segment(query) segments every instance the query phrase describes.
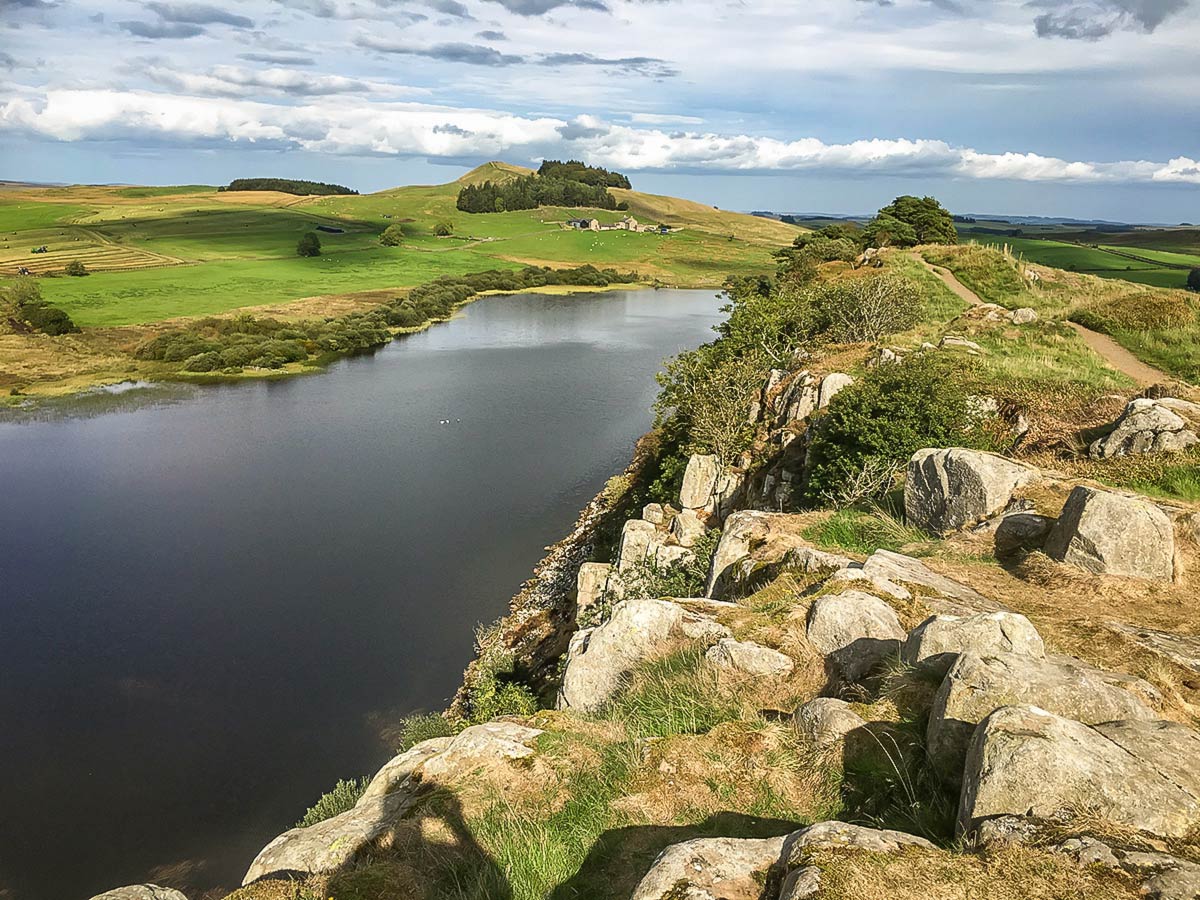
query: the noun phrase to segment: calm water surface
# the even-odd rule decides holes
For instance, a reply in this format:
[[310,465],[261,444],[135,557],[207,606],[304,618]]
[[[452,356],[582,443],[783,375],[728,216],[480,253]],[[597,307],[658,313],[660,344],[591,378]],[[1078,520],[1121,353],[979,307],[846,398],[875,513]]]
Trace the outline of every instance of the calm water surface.
[[626,464],[634,441],[649,426],[655,372],[665,357],[710,339],[720,303],[711,292],[643,291],[556,297],[529,295],[486,299],[453,320],[314,377],[184,391],[180,399],[131,390],[103,416],[72,415],[0,425],[0,897],[4,900],[73,900],[125,883],[184,875],[196,888],[236,884],[255,853],[339,778],[371,773],[390,756],[380,731],[405,711],[439,708],[458,685],[476,623],[494,620],[548,545],[561,537],[606,478]]

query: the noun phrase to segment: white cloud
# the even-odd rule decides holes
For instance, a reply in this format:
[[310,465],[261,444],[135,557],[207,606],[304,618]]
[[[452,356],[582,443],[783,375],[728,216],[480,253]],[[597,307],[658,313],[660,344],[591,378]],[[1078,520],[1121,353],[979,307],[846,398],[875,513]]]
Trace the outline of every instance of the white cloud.
[[[318,97],[292,107],[241,99],[170,95],[145,91],[57,90],[7,101],[0,108],[0,129],[63,141],[133,139],[268,143],[319,152],[463,158],[502,157],[525,159],[550,152],[583,157],[594,163],[629,171],[799,172],[810,171],[1033,182],[1090,183],[1167,183],[1200,185],[1200,162],[1182,156],[1164,163],[1142,160],[1103,162],[1073,161],[1023,152],[987,153],[937,140],[871,139],[831,144],[808,136],[789,141],[767,136],[690,131],[676,132],[614,124],[590,115],[571,120],[408,102],[347,103],[339,99]],[[286,92],[299,76],[311,83],[309,74],[277,70],[254,74],[250,81]],[[181,79],[212,79],[219,85],[237,84],[245,73],[235,67],[219,67],[207,76],[172,75]]]

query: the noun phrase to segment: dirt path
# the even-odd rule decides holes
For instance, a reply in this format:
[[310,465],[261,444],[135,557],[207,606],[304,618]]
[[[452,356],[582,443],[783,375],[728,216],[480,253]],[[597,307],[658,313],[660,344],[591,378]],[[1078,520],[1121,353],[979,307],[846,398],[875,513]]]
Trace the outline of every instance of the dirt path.
[[[1141,388],[1174,380],[1170,375],[1145,363],[1110,337],[1087,328],[1077,323],[1068,321],[1069,325],[1079,334],[1086,344],[1112,368],[1133,379]],[[974,292],[961,283],[951,271],[929,263],[918,255],[918,260],[941,280],[954,294],[973,306],[985,305],[983,300]]]

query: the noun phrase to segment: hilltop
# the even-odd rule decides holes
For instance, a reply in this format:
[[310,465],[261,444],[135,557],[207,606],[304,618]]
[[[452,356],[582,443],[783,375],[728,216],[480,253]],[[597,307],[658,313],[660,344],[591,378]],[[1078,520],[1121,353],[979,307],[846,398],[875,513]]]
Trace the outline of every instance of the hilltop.
[[[466,214],[455,208],[456,196],[464,185],[530,176],[531,170],[499,161],[487,163],[446,184],[398,187],[363,195],[302,196],[271,190],[223,191],[213,186],[11,186],[0,199],[0,287],[12,285],[19,269],[31,270],[43,301],[66,312],[84,331],[50,341],[0,324],[0,387],[25,393],[60,393],[135,376],[162,377],[163,369],[128,359],[138,345],[165,330],[207,317],[249,310],[292,322],[382,311],[417,286],[441,277],[460,277],[489,270],[513,273],[528,265],[560,270],[585,265],[632,274],[639,285],[718,288],[728,275],[768,274],[774,270],[773,252],[802,230],[688,201],[621,190],[632,214],[645,222],[670,225],[671,235],[615,231],[580,231],[566,227],[567,220],[583,216],[612,224],[628,213],[611,210],[548,208],[489,214]],[[309,232],[320,237],[320,256],[304,260],[296,255],[297,239]],[[86,276],[65,276],[68,266]],[[394,247],[380,242],[385,229]]]

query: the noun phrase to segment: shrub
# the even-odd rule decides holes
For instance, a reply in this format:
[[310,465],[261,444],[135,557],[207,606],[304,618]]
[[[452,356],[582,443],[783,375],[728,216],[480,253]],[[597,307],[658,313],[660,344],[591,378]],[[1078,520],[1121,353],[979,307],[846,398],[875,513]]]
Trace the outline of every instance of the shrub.
[[915,325],[919,319],[923,304],[920,292],[911,281],[895,275],[876,275],[871,277],[831,283],[823,286],[814,292],[812,300],[820,329],[834,342],[851,343],[877,340],[886,335],[902,331]]
[[315,257],[320,255],[321,251],[321,245],[319,237],[315,233],[309,232],[301,236],[298,242],[296,251],[299,256],[304,257]]
[[90,273],[83,262],[79,260],[73,260],[68,262],[64,269],[64,273],[69,276],[74,276],[76,277],[85,276]]
[[1200,268],[1195,268],[1190,270],[1186,281],[1186,285],[1189,290],[1200,292]]
[[380,244],[384,246],[399,246],[404,242],[405,236],[402,226],[398,224],[390,224],[385,229],[380,236]]
[[804,495],[808,503],[818,503],[825,497],[843,490],[875,459],[876,465],[905,462],[920,448],[959,446],[995,449],[995,442],[984,429],[975,424],[964,385],[965,371],[953,362],[935,357],[924,357],[874,369],[857,382],[839,393],[816,423],[808,457],[809,468]]
[[56,336],[80,331],[65,311],[44,303],[22,305],[18,311],[18,316],[24,320],[30,327],[42,333]]
[[697,540],[692,549],[693,553],[691,558],[665,566],[658,566],[650,559],[634,565],[628,573],[622,573],[623,586],[634,596],[683,598],[702,596],[707,582],[711,560],[721,536],[720,530],[712,530]]
[[360,779],[339,780],[333,789],[322,796],[305,814],[297,823],[295,827],[308,827],[352,809],[369,785],[371,779],[364,777]]
[[434,234],[439,237],[446,237],[453,234],[454,227],[452,223],[445,221],[437,223],[434,229]]
[[399,741],[398,752],[404,752],[416,745],[430,739],[454,735],[455,730],[451,723],[444,716],[434,713],[419,713],[407,716],[402,720],[399,730]]

